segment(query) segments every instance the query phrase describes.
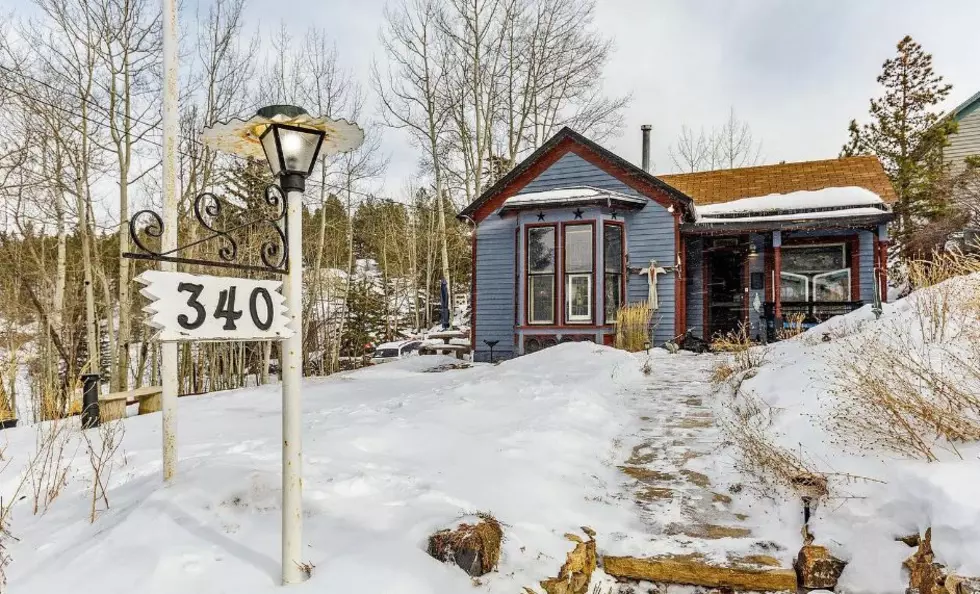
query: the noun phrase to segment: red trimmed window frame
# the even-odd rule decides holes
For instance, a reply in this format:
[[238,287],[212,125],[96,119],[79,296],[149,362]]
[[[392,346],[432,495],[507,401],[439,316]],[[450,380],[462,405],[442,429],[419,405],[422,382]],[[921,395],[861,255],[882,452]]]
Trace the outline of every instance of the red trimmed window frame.
[[[596,275],[597,236],[595,219],[584,221],[564,221],[560,223],[560,236],[559,240],[560,248],[561,272],[560,278],[561,286],[561,298],[558,302],[561,308],[560,325],[567,327],[575,327],[595,325],[597,320]],[[568,227],[587,226],[591,227],[592,239],[591,275],[590,316],[589,320],[568,320],[567,304],[565,300],[566,278],[567,274],[590,274],[585,272],[576,272],[568,273],[566,263],[565,235]]]
[[626,256],[627,252],[626,239],[626,227],[624,221],[608,219],[602,219],[602,256],[601,260],[602,264],[602,286],[604,298],[603,318],[603,323],[610,326],[615,325],[616,321],[610,321],[606,319],[605,286],[606,288],[605,251],[605,236],[606,228],[612,226],[620,227],[621,237],[621,254],[620,277],[620,293],[621,305],[627,303],[626,294],[626,281],[627,277],[626,264]]
[[[528,223],[523,226],[524,264],[523,274],[524,294],[524,325],[533,328],[539,328],[553,326],[559,321],[558,308],[560,301],[561,276],[559,264],[561,236],[560,225],[556,223]],[[531,295],[530,277],[535,275],[530,272],[529,256],[529,238],[531,229],[551,228],[554,233],[554,248],[553,279],[552,312],[551,321],[533,323],[530,317]]]

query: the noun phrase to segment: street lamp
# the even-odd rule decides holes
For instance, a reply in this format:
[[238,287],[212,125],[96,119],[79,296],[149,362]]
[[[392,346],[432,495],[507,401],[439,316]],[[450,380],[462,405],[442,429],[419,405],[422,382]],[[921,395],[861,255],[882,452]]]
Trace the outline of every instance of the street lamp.
[[364,132],[355,124],[346,121],[312,117],[302,108],[289,105],[275,105],[262,108],[250,119],[220,123],[204,130],[203,137],[205,143],[215,149],[250,158],[265,158],[286,197],[286,233],[288,272],[283,288],[292,336],[282,341],[282,495],[282,580],[285,585],[303,581],[302,559],[301,412],[301,388],[303,361],[302,310],[302,202],[306,179],[311,173],[319,155],[330,155],[354,149],[363,142]]

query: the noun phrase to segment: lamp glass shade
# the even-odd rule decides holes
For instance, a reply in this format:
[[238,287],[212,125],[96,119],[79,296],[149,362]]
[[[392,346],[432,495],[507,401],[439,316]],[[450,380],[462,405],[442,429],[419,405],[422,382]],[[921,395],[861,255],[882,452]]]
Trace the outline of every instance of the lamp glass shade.
[[291,174],[298,174],[305,177],[311,173],[322,144],[325,134],[320,130],[279,124],[272,124],[262,135],[260,139],[264,153],[274,175]]
[[261,142],[267,161],[274,176],[278,176],[282,168],[276,141],[276,135],[271,126],[261,137]]

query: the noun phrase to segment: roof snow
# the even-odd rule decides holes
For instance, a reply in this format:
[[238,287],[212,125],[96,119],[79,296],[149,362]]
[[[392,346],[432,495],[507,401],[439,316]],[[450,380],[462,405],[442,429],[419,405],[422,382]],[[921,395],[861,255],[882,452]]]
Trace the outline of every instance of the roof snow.
[[771,194],[763,196],[745,198],[729,202],[696,207],[699,222],[707,223],[737,221],[784,220],[845,217],[877,215],[887,212],[884,202],[880,196],[864,188],[851,186],[852,187],[834,187],[811,191],[797,191],[784,194]]
[[613,191],[584,186],[559,188],[536,192],[523,193],[508,198],[505,202],[506,206],[519,206],[566,203],[587,200],[602,200],[606,199],[644,204],[646,200],[642,197],[629,195]]

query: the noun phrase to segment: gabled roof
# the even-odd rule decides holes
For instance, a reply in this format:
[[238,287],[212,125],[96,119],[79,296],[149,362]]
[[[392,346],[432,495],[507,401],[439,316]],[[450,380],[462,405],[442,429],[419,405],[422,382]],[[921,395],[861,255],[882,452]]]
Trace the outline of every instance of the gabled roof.
[[517,165],[507,174],[486,190],[458,215],[462,218],[472,218],[482,207],[504,195],[516,193],[512,186],[522,187],[533,178],[528,179],[529,175],[536,174],[541,163],[548,163],[550,155],[559,148],[568,146],[588,154],[600,162],[616,177],[629,185],[640,186],[662,194],[667,198],[680,204],[690,217],[693,201],[689,196],[633,164],[569,128],[565,127]]
[[948,116],[958,119],[964,117],[973,111],[975,108],[980,107],[980,92],[978,92],[949,112]]
[[857,156],[826,160],[790,163],[683,174],[659,175],[662,180],[693,198],[698,205],[716,204],[744,198],[789,193],[804,190],[820,190],[825,188],[854,186],[864,188],[880,196],[885,203],[892,203],[897,199],[890,181],[878,159],[873,156]]

